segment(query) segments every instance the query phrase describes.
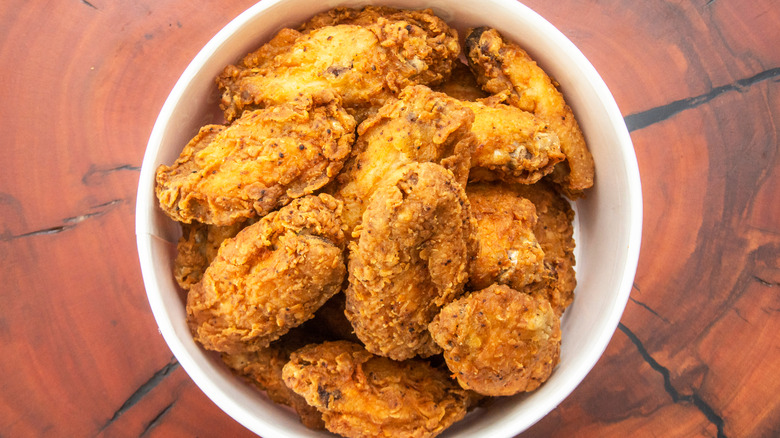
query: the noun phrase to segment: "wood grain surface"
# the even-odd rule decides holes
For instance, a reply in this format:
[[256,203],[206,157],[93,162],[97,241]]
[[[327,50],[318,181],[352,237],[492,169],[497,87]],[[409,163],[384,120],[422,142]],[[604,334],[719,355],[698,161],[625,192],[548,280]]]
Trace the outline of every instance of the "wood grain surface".
[[[558,408],[526,432],[523,437],[600,437],[655,436],[767,437],[780,435],[780,155],[778,151],[780,108],[780,6],[773,0],[626,1],[622,0],[525,0],[526,4],[552,22],[584,52],[610,87],[631,131],[642,177],[645,214],[642,249],[634,288],[621,322],[605,354],[584,381]],[[214,34],[255,0],[225,2],[62,0],[56,2],[5,0],[0,7],[0,117],[4,133],[0,179],[0,437],[69,436],[243,437],[253,435],[221,411],[191,382],[158,333],[143,287],[134,237],[134,203],[142,155],[155,118],[173,85],[194,55]]]

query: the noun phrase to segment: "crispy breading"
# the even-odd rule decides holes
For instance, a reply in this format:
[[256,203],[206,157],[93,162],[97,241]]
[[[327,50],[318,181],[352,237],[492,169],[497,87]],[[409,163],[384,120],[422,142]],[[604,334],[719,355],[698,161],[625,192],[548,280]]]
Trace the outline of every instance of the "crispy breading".
[[310,429],[319,430],[324,430],[325,428],[321,413],[315,408],[309,405],[303,397],[297,394],[285,385],[282,375],[282,369],[289,359],[292,352],[308,344],[313,343],[311,334],[297,328],[281,338],[273,342],[266,348],[252,352],[241,352],[233,354],[222,353],[221,358],[230,369],[236,374],[258,389],[266,392],[267,396],[274,402],[292,407],[299,416],[302,423]]
[[322,105],[315,105],[312,99],[306,98],[265,109],[248,112],[229,126],[208,125],[185,147],[180,156],[172,166],[160,165],[156,177],[156,192],[161,207],[171,218],[184,223],[198,222],[219,225],[231,225],[246,219],[264,215],[296,198],[312,193],[330,181],[341,169],[350,151],[354,138],[355,120],[334,100]]
[[345,341],[337,341],[307,346],[293,353],[290,362],[283,368],[283,377],[286,384],[322,413],[326,428],[330,431],[346,437],[399,437],[422,438],[434,437],[452,424],[465,416],[469,397],[446,373],[429,366],[426,362],[419,360],[394,361],[383,357],[374,356],[359,345]]
[[348,238],[360,223],[368,201],[387,176],[407,163],[418,162],[435,162],[451,170],[459,184],[466,185],[474,143],[470,128],[474,119],[472,111],[455,99],[433,91],[423,85],[405,88],[398,98],[390,101],[373,116],[358,126],[358,138],[342,172],[326,190],[345,203],[343,220]]
[[565,156],[561,151],[561,146],[557,134],[548,128],[546,122],[530,113],[512,106],[493,102],[490,98],[475,102],[464,102],[474,112],[475,118],[471,130],[475,134],[477,145],[471,160],[471,171],[469,177],[470,181],[487,181],[500,180],[528,184],[533,184],[552,172],[556,164],[564,160]]
[[464,190],[448,170],[434,163],[410,163],[393,173],[374,194],[363,216],[363,227],[358,242],[350,242],[349,275],[349,286],[346,291],[346,314],[359,338],[370,352],[401,361],[416,355],[427,356],[440,352],[427,331],[427,326],[441,307],[460,295],[468,278],[468,263],[476,255],[477,245],[473,222]]
[[560,142],[556,133],[551,131],[545,122],[527,111],[502,103],[500,97],[491,97],[480,88],[473,73],[465,64],[459,63],[453,70],[449,80],[435,89],[461,101],[474,112],[475,118],[471,128],[476,138],[476,148],[471,158],[470,181],[487,181],[500,180],[528,184],[532,184],[552,172],[556,164],[564,160],[565,156],[560,149]]
[[217,257],[206,270],[201,281],[190,289],[187,302],[188,323],[195,339],[208,349],[228,353],[258,351],[293,328],[310,319],[319,307],[341,288],[346,271],[343,254],[344,238],[339,219],[341,204],[329,195],[321,194],[297,199],[287,206],[266,216],[258,222],[245,228],[234,237],[225,241],[220,248]]
[[465,41],[467,59],[481,86],[488,92],[505,98],[509,104],[533,113],[545,121],[553,132],[557,134],[566,160],[556,166],[552,176],[554,180],[569,197],[575,198],[581,196],[584,190],[592,186],[594,178],[594,162],[583,135],[571,109],[565,101],[556,84],[521,47],[511,42],[504,40],[497,30],[485,27],[470,30]]
[[533,231],[537,223],[536,208],[532,202],[519,196],[515,192],[501,184],[479,183],[470,183],[466,188],[466,193],[471,205],[471,210],[477,224],[476,228],[480,244],[478,256],[470,266],[469,288],[473,290],[483,289],[494,283],[506,284],[517,289],[541,280],[544,273],[544,253]]
[[544,253],[544,260],[545,270],[541,281],[527,286],[522,289],[526,293],[543,296],[547,298],[558,315],[562,315],[565,310],[573,301],[576,284],[576,279],[574,267],[576,262],[574,254],[575,242],[573,238],[573,227],[574,213],[568,201],[564,198],[549,184],[543,181],[533,185],[513,185],[508,187],[518,195],[531,201],[535,206],[538,220],[534,229],[534,233]]
[[201,279],[204,272],[217,255],[219,247],[225,239],[233,237],[242,229],[255,220],[248,220],[227,226],[217,226],[192,222],[191,224],[181,223],[182,235],[177,244],[177,253],[174,262],[174,277],[181,288],[188,290]]
[[363,11],[339,9],[321,15],[304,25],[303,32],[285,28],[263,47],[245,57],[236,65],[227,66],[216,82],[223,93],[221,106],[228,121],[238,117],[244,109],[263,107],[296,98],[300,94],[318,95],[333,94],[340,96],[345,107],[360,121],[408,85],[440,83],[449,76],[450,71],[460,52],[457,33],[429,11],[408,12],[383,8],[367,7]]
[[446,363],[462,387],[488,396],[507,396],[536,389],[548,379],[559,360],[561,336],[560,321],[547,300],[542,297],[535,297],[519,292],[504,285],[494,285],[459,299],[445,306],[429,326],[430,333],[443,350]]

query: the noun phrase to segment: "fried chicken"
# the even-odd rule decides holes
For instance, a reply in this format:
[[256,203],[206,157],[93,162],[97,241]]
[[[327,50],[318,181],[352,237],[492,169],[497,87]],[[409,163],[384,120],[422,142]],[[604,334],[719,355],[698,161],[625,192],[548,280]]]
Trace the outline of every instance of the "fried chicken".
[[521,290],[530,294],[543,296],[549,300],[557,315],[560,316],[573,300],[576,281],[574,266],[576,262],[574,254],[575,242],[573,238],[573,227],[574,213],[568,201],[561,196],[551,185],[543,181],[533,185],[519,185],[506,186],[511,190],[515,192],[517,196],[530,200],[535,206],[538,219],[534,229],[534,233],[544,253],[544,263],[545,269],[541,281],[527,286]]
[[373,195],[363,217],[363,227],[358,241],[350,243],[349,274],[349,286],[346,291],[346,314],[359,338],[370,352],[400,361],[418,355],[427,357],[440,351],[427,332],[427,325],[443,306],[460,295],[468,277],[468,263],[476,255],[477,243],[467,198],[461,185],[457,183],[451,173],[439,165],[431,163],[411,163],[396,171]]
[[173,219],[185,223],[198,222],[219,225],[231,225],[246,219],[264,215],[296,198],[312,193],[330,181],[341,169],[354,141],[355,120],[334,100],[324,105],[315,105],[312,99],[308,98],[261,110],[248,112],[229,126],[208,125],[185,147],[180,156],[172,166],[159,166],[156,177],[156,192],[161,208]]
[[476,148],[471,158],[470,181],[488,181],[499,180],[528,184],[532,184],[552,172],[556,164],[564,160],[565,156],[561,151],[558,137],[543,120],[526,111],[500,102],[500,98],[490,98],[479,86],[473,73],[465,64],[459,63],[453,70],[450,80],[435,89],[462,101],[464,105],[474,112],[475,118],[471,128],[476,137]]
[[174,263],[174,276],[181,289],[188,290],[201,279],[204,272],[209,265],[216,257],[220,246],[223,241],[234,236],[242,229],[254,221],[249,220],[226,226],[217,226],[193,222],[189,224],[181,223],[182,235],[177,244],[177,253]]
[[496,30],[485,27],[470,30],[465,41],[467,59],[479,82],[485,91],[506,99],[509,104],[526,111],[532,112],[548,124],[551,131],[557,134],[566,160],[555,167],[552,178],[570,198],[580,197],[584,190],[592,186],[594,177],[594,162],[583,135],[570,107],[566,103],[555,83],[522,48],[515,44],[504,40]]
[[493,285],[487,288],[459,299],[445,306],[429,326],[430,333],[443,350],[446,363],[462,387],[488,396],[507,396],[536,389],[548,379],[559,360],[561,336],[560,321],[547,300],[541,297],[533,297],[503,285]]
[[319,410],[328,430],[346,437],[399,437],[424,438],[436,436],[452,424],[465,416],[469,397],[456,383],[448,378],[446,373],[432,367],[420,360],[410,360],[399,362],[373,355],[359,345],[345,341],[338,341],[307,346],[293,353],[290,361],[283,369],[283,377],[286,384]]
[[486,99],[480,101],[463,103],[476,114],[471,130],[475,134],[477,145],[471,160],[471,171],[469,177],[470,181],[485,181],[500,180],[528,184],[533,184],[552,172],[556,164],[564,160],[565,156],[562,152],[558,136],[550,130],[545,122],[527,111]]
[[430,11],[401,11],[388,8],[367,7],[362,10],[337,9],[319,16],[303,26],[302,32],[285,28],[263,47],[245,57],[236,65],[227,66],[216,82],[223,94],[221,106],[227,120],[232,120],[240,115],[245,109],[263,107],[291,100],[302,94],[318,96],[324,93],[338,95],[347,109],[361,121],[408,85],[440,83],[449,76],[453,63],[457,61],[460,49],[456,32]]
[[346,271],[343,254],[345,240],[339,219],[341,204],[329,195],[322,194],[318,196],[310,195],[296,200],[279,210],[271,213],[256,223],[245,228],[233,238],[225,241],[220,248],[217,257],[206,270],[201,281],[190,289],[187,301],[188,323],[195,339],[208,349],[231,354],[258,351],[290,330],[312,317],[315,311],[341,288]]
[[544,273],[544,253],[533,231],[537,223],[536,207],[530,201],[518,196],[513,190],[505,188],[502,184],[472,183],[466,186],[466,191],[476,223],[480,243],[478,256],[470,266],[469,288],[473,290],[483,289],[494,283],[506,284],[518,290],[532,283],[541,281]]
[[457,100],[423,86],[405,88],[398,98],[390,101],[379,110],[378,114],[361,123],[358,128],[358,138],[342,172],[327,190],[345,203],[343,220],[348,238],[360,223],[368,201],[387,176],[407,163],[418,162],[432,162],[440,164],[452,171],[458,183],[465,185],[468,177],[470,158],[474,145],[474,136],[469,132],[473,119],[473,113]]
[[266,348],[252,352],[243,352],[232,354],[223,353],[221,357],[227,366],[236,374],[258,389],[264,391],[273,402],[292,407],[300,417],[302,423],[310,429],[319,430],[324,430],[325,428],[321,413],[315,408],[309,405],[303,397],[297,394],[285,385],[282,375],[282,369],[289,360],[292,352],[310,343],[311,334],[303,331],[299,327],[272,343]]

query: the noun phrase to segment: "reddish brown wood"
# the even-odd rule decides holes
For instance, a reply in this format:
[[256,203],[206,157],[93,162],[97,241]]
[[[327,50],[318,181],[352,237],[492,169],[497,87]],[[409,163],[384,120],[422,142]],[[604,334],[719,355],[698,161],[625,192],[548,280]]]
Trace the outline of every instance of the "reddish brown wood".
[[[622,1],[530,1],[525,2],[561,29],[588,57],[607,82],[630,126],[642,176],[645,212],[642,251],[634,289],[619,329],[601,360],[573,395],[523,436],[775,436],[780,434],[780,318],[780,155],[777,150],[780,114],[780,10],[772,0]],[[255,0],[198,2],[166,1],[109,2],[100,0],[43,3],[10,0],[0,10],[1,119],[4,129],[3,170],[0,174],[0,345],[0,436],[253,436],[211,403],[180,368],[159,334],[144,294],[135,247],[133,216],[138,170],[155,117],[176,79],[204,43]]]

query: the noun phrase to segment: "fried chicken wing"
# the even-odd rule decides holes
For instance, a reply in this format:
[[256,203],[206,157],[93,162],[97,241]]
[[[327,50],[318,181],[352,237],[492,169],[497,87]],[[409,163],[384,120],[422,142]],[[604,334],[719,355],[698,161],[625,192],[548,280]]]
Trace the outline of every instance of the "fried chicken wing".
[[182,289],[188,290],[201,279],[204,272],[209,265],[216,257],[220,246],[223,241],[234,236],[242,229],[254,221],[249,220],[226,226],[217,226],[193,222],[189,224],[181,223],[182,235],[177,244],[177,253],[174,263],[174,276],[177,282]]
[[536,209],[533,203],[500,184],[473,183],[466,186],[466,191],[477,226],[476,228],[480,243],[478,256],[470,266],[469,288],[473,290],[483,289],[494,283],[507,284],[513,288],[518,289],[535,282],[541,281],[544,273],[544,253],[533,231],[537,223]]
[[208,125],[185,147],[180,156],[172,166],[159,166],[156,177],[156,192],[161,208],[173,219],[185,223],[198,222],[219,225],[231,225],[247,218],[262,216],[294,199],[311,193],[329,182],[341,169],[354,141],[355,120],[334,100],[325,105],[315,106],[311,99],[302,99],[266,109],[248,112],[228,127]]
[[222,353],[221,358],[230,369],[236,374],[258,389],[264,391],[273,402],[292,407],[300,417],[302,423],[310,429],[319,430],[324,430],[325,428],[321,413],[315,408],[309,405],[304,398],[293,391],[285,385],[282,375],[282,369],[289,360],[292,352],[310,343],[308,333],[294,330],[273,342],[266,348],[252,352],[244,352],[232,354]]
[[581,130],[571,110],[553,81],[522,48],[515,44],[504,40],[496,30],[485,27],[479,27],[470,31],[466,37],[465,43],[469,64],[483,88],[490,93],[504,97],[512,105],[523,110],[532,112],[547,123],[551,131],[556,133],[566,160],[555,167],[552,178],[569,197],[575,198],[582,195],[582,191],[592,186],[594,177],[594,162]]
[[287,29],[283,30],[267,44],[244,58],[238,65],[227,66],[216,82],[223,93],[221,105],[227,120],[236,119],[245,109],[269,106],[293,99],[302,94],[318,96],[323,93],[339,95],[344,105],[360,121],[408,85],[439,83],[447,77],[460,52],[457,33],[429,11],[404,12],[387,8],[366,7],[363,11],[339,9],[321,15],[304,25],[303,32]]
[[470,181],[488,181],[499,180],[528,184],[532,184],[552,172],[556,164],[564,160],[565,156],[561,151],[557,134],[549,129],[545,121],[524,110],[502,103],[500,98],[488,96],[479,86],[473,73],[465,64],[459,63],[453,70],[450,79],[435,89],[461,101],[474,112],[475,118],[471,128],[476,138],[476,148],[471,158]]
[[474,112],[475,118],[471,128],[476,137],[477,146],[471,160],[471,171],[469,177],[470,181],[484,181],[501,180],[526,184],[533,184],[552,172],[556,164],[564,160],[565,156],[562,152],[558,136],[550,130],[545,122],[531,113],[505,104],[493,103],[489,100],[463,103]]
[[350,243],[349,274],[349,285],[346,291],[346,314],[359,338],[370,352],[401,361],[419,354],[424,357],[440,352],[427,331],[427,326],[441,307],[460,295],[468,277],[468,263],[476,255],[477,243],[467,198],[461,185],[457,183],[451,173],[439,165],[431,163],[411,163],[396,171],[373,195],[363,217],[363,227],[358,241]]
[[533,185],[513,185],[508,187],[519,196],[530,200],[535,206],[538,219],[534,229],[534,233],[544,253],[544,264],[545,268],[542,281],[528,285],[522,291],[530,294],[543,296],[547,298],[558,315],[562,315],[564,311],[572,302],[576,285],[576,280],[574,267],[576,262],[574,254],[575,242],[573,238],[573,227],[574,213],[568,201],[561,196],[551,185],[543,181]]
[[328,189],[338,199],[344,201],[344,213],[343,220],[348,238],[360,223],[368,201],[387,176],[407,163],[418,162],[435,162],[451,170],[459,184],[465,185],[468,177],[470,158],[474,145],[474,136],[469,132],[473,119],[473,113],[458,101],[443,94],[434,92],[424,85],[405,88],[398,98],[389,102],[379,110],[378,114],[361,123],[358,128],[358,138],[342,172]]
[[451,425],[465,416],[469,396],[442,372],[419,360],[410,360],[399,362],[373,355],[359,345],[345,341],[338,341],[307,346],[293,353],[290,362],[283,368],[283,377],[286,384],[319,410],[328,430],[346,437],[406,437],[415,438],[434,437]]
[[231,354],[258,351],[293,328],[310,319],[318,308],[341,288],[346,272],[343,254],[344,238],[339,219],[341,204],[329,195],[321,194],[297,199],[287,206],[266,216],[258,222],[245,228],[234,237],[223,242],[217,257],[206,270],[201,281],[190,289],[187,301],[188,323],[195,339],[208,349]]
[[443,350],[446,363],[462,387],[489,396],[506,396],[536,389],[548,379],[559,360],[561,336],[560,321],[547,300],[542,297],[533,297],[503,285],[493,285],[487,288],[459,299],[445,306],[429,326],[430,333]]

